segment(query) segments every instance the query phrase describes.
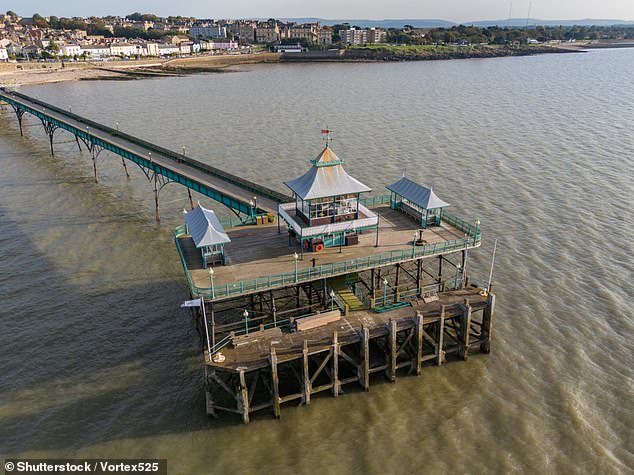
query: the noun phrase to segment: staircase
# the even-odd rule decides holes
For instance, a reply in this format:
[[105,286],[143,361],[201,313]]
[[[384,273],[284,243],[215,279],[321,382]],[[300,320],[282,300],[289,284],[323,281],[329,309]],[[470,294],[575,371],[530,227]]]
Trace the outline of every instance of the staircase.
[[366,305],[359,299],[347,285],[346,276],[341,276],[329,280],[328,283],[332,290],[333,289],[348,307],[349,311],[353,311],[366,309]]

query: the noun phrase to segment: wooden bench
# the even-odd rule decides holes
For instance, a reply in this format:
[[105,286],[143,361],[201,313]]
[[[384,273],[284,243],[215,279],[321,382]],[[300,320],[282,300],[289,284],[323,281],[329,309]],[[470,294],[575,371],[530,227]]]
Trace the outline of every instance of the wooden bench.
[[341,319],[341,312],[338,310],[334,310],[325,312],[302,318],[295,321],[295,327],[296,331],[303,331],[323,326]]
[[235,348],[257,342],[263,339],[269,338],[282,337],[282,330],[278,327],[268,329],[264,330],[254,331],[246,335],[232,336],[231,342],[234,347]]

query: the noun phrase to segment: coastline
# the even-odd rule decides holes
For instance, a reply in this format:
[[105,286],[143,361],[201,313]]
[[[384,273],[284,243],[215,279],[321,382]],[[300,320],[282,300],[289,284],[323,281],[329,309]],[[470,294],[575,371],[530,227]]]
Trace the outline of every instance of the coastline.
[[0,84],[6,87],[12,87],[78,80],[127,80],[159,77],[180,76],[208,72],[226,72],[228,67],[246,64],[315,62],[389,62],[489,58],[582,52],[588,45],[580,44],[573,47],[534,46],[518,47],[381,47],[353,48],[342,50],[311,51],[300,53],[264,53],[208,55],[183,58],[97,62],[68,62],[63,64],[59,62],[7,63],[0,64]]

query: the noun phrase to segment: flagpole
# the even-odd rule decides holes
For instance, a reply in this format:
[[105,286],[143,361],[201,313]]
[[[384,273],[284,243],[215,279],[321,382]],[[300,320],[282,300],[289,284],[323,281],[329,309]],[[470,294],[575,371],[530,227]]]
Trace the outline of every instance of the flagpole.
[[210,341],[207,323],[206,313],[205,306],[204,298],[202,297],[201,296],[200,300],[203,313],[205,328],[205,332],[207,340],[207,345],[210,362],[212,357],[211,350]]

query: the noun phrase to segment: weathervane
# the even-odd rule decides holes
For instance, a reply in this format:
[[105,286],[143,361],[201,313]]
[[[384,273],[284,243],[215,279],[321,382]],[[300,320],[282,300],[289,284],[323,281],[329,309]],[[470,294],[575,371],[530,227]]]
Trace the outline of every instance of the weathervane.
[[325,139],[326,145],[326,147],[330,147],[329,146],[332,141],[331,135],[330,135],[333,131],[329,129],[326,128],[321,130],[321,134],[325,134],[326,135]]

